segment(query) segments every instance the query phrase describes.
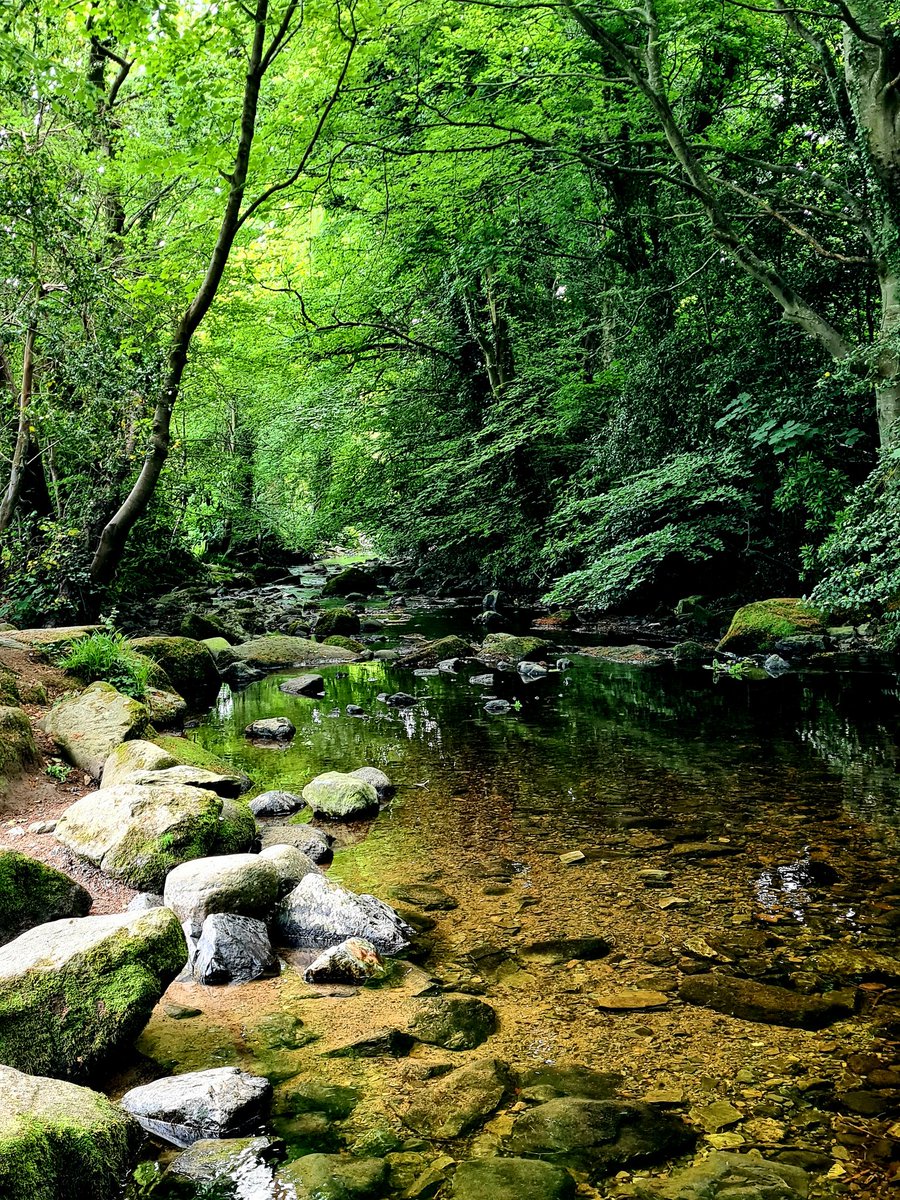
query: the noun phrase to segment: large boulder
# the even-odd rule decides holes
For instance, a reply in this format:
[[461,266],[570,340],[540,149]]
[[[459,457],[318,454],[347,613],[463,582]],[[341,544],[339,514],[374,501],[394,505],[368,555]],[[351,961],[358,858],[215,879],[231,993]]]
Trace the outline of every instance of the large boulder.
[[274,825],[263,828],[261,834],[261,842],[263,850],[278,846],[289,846],[300,850],[316,864],[328,861],[332,856],[333,838],[323,831],[308,824],[300,823],[287,825]]
[[87,1088],[59,1080],[25,1074],[7,1066],[0,1066],[0,1195],[6,1200],[117,1200],[143,1137],[137,1122],[102,1095]]
[[176,636],[153,636],[132,639],[130,645],[140,653],[150,658],[161,667],[177,692],[192,706],[198,708],[207,706],[213,702],[221,686],[221,679],[211,652],[203,643],[192,638]]
[[377,590],[377,580],[370,572],[360,566],[350,566],[328,579],[322,590],[322,596],[346,596],[356,593],[368,595]]
[[305,803],[301,795],[281,790],[272,790],[261,794],[249,801],[248,807],[255,817],[266,818],[270,817],[290,815],[305,807]]
[[282,716],[259,719],[249,724],[244,731],[246,737],[263,740],[286,741],[292,740],[296,732],[296,728],[289,718]]
[[279,896],[282,897],[292,890],[308,874],[322,874],[321,868],[305,853],[293,845],[277,844],[262,848],[258,856],[273,867],[278,878]]
[[739,977],[716,973],[690,975],[683,979],[679,989],[680,998],[690,1003],[753,1022],[812,1029],[821,1028],[853,1012],[853,994],[834,992],[825,995],[805,994]]
[[776,644],[786,638],[807,634],[825,634],[820,613],[801,599],[793,598],[778,598],[751,603],[737,610],[726,633],[716,648],[720,651],[727,651],[739,654],[750,654],[768,652],[774,649]]
[[369,766],[365,766],[349,773],[351,777],[362,781],[374,787],[379,803],[389,800],[395,792],[396,788],[390,779],[384,772],[377,768]]
[[120,782],[139,786],[152,787],[180,785],[208,790],[223,798],[236,799],[241,793],[242,785],[240,779],[234,776],[223,776],[205,769],[181,764],[154,771],[134,771]]
[[566,1170],[548,1163],[520,1158],[483,1158],[462,1162],[454,1175],[452,1193],[453,1200],[574,1200],[576,1189],[574,1179]]
[[353,893],[321,874],[308,874],[282,901],[276,912],[276,927],[279,938],[285,945],[303,947],[331,947],[349,938],[361,938],[373,944],[381,954],[399,955],[409,948],[414,932],[393,909],[374,896]]
[[492,633],[485,639],[480,652],[483,657],[517,663],[521,661],[545,661],[553,654],[552,644],[543,639],[530,636],[517,636],[505,633]]
[[588,1172],[593,1178],[631,1166],[675,1156],[691,1145],[696,1136],[681,1117],[650,1104],[620,1100],[596,1100],[560,1098],[539,1105],[521,1114],[515,1121],[508,1145],[512,1153],[525,1157],[535,1157]]
[[128,739],[141,737],[148,725],[150,712],[138,701],[117,691],[107,683],[95,682],[79,695],[66,696],[56,703],[44,719],[43,727],[74,764],[96,779],[101,777],[106,760],[115,748]]
[[0,706],[0,797],[4,794],[10,782],[19,775],[30,765],[37,760],[38,755],[28,715],[21,708],[14,706]]
[[278,897],[279,877],[274,867],[256,854],[235,854],[190,860],[174,867],[166,877],[163,893],[165,905],[172,910],[183,924],[189,923],[195,936],[209,915],[215,913],[231,913],[266,919],[275,907]]
[[340,647],[324,645],[309,639],[284,635],[271,635],[254,639],[233,648],[237,659],[248,666],[266,670],[297,665],[316,665],[333,662],[351,662],[357,659],[357,655]]
[[149,911],[67,919],[37,926],[0,949],[0,1061],[30,1073],[71,1076],[88,1074],[133,1042],[169,983],[182,969],[187,959],[186,941],[176,916],[166,908]]
[[302,795],[304,801],[315,813],[339,820],[360,817],[378,809],[378,793],[374,785],[353,775],[332,771],[319,775],[303,788]]
[[360,631],[360,620],[358,615],[346,608],[339,607],[321,610],[315,623],[315,633],[317,641],[321,642],[335,635],[351,635]]
[[57,839],[70,850],[137,890],[161,892],[167,873],[179,863],[208,855],[214,851],[219,833],[223,801],[213,793],[203,789],[181,785],[149,787],[124,784],[88,794],[65,810],[55,829]]
[[248,806],[240,800],[225,798],[222,803],[216,835],[211,851],[214,855],[228,855],[246,852],[258,848],[258,830],[255,819]]
[[126,781],[136,772],[159,771],[178,765],[178,761],[172,754],[153,742],[139,738],[119,744],[107,757],[103,769],[100,784],[101,788],[110,788]]
[[83,887],[61,872],[14,850],[0,850],[0,944],[5,943],[27,930],[39,924],[64,918],[86,916],[91,906],[91,896]]
[[206,918],[202,926],[192,966],[193,977],[199,982],[207,985],[248,982],[266,976],[279,974],[279,960],[271,946],[266,925],[262,921],[229,913],[214,913]]
[[459,637],[452,635],[429,643],[403,656],[400,661],[401,665],[407,668],[423,668],[436,667],[439,662],[454,658],[463,659],[471,658],[475,652],[473,646]]
[[636,1183],[641,1200],[805,1200],[809,1189],[809,1177],[803,1169],[792,1165],[766,1161],[761,1155],[714,1152],[707,1158],[682,1169],[664,1179],[637,1179]]
[[[223,761],[220,771],[182,762],[167,750],[153,742],[141,738],[120,744],[110,755],[105,762],[100,787],[107,788],[126,783],[153,785],[173,783],[205,788],[223,797],[235,798],[247,790],[248,781],[245,776],[231,772]],[[185,739],[172,739],[181,742]]]
[[321,675],[309,673],[293,677],[283,681],[279,686],[279,690],[288,695],[320,697],[324,691],[324,680]]
[[443,1077],[429,1087],[415,1100],[403,1117],[404,1123],[423,1136],[439,1140],[455,1138],[470,1131],[497,1109],[512,1086],[507,1065],[499,1060],[489,1058],[458,1069]]
[[426,999],[420,1005],[410,1025],[410,1032],[420,1041],[452,1050],[470,1050],[480,1045],[496,1030],[496,1012],[490,1005],[473,996],[449,994]]
[[272,1087],[268,1080],[242,1071],[235,1067],[221,1067],[168,1077],[131,1089],[119,1100],[122,1108],[133,1115],[148,1132],[178,1146],[188,1146],[201,1139],[234,1137],[250,1133],[267,1117],[271,1103]]

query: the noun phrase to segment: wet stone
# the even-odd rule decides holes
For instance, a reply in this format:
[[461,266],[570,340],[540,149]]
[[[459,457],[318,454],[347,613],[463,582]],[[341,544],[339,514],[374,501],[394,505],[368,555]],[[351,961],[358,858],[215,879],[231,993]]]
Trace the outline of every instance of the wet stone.
[[289,741],[294,737],[296,730],[294,724],[286,717],[263,718],[253,722],[245,728],[245,735],[250,738],[262,740]]
[[316,864],[328,861],[332,856],[332,848],[333,838],[321,830],[306,824],[271,825],[263,829],[261,835],[261,843],[264,850],[277,845],[285,845],[292,846],[302,851]]
[[217,1198],[224,1200],[258,1194],[265,1195],[275,1181],[270,1163],[275,1156],[275,1149],[271,1141],[264,1137],[205,1139],[196,1142],[174,1159],[167,1173],[167,1180],[202,1188],[212,1188]]
[[320,1112],[335,1120],[343,1120],[350,1116],[360,1098],[360,1092],[352,1087],[326,1083],[313,1079],[294,1079],[288,1083],[279,1099],[279,1111],[295,1114],[311,1112]]
[[593,1004],[598,1008],[610,1011],[651,1010],[665,1007],[668,1003],[669,997],[662,993],[646,989],[634,989],[628,988],[592,993],[590,998]]
[[248,807],[255,817],[272,817],[292,814],[306,806],[302,796],[290,792],[277,790],[263,793],[249,802]]
[[421,908],[426,911],[449,911],[457,908],[459,902],[443,889],[435,885],[424,883],[411,883],[395,887],[392,891],[392,896],[405,903]]
[[371,1058],[387,1056],[403,1057],[408,1054],[416,1040],[408,1033],[394,1028],[387,1027],[376,1029],[324,1052],[324,1056],[332,1058],[349,1057]]
[[322,676],[317,674],[305,674],[285,680],[279,685],[279,690],[287,695],[304,696],[321,696],[324,692],[324,680]]
[[217,913],[206,918],[202,927],[192,968],[194,978],[199,982],[207,985],[248,982],[264,977],[278,974],[279,966],[278,958],[271,946],[266,925],[262,921],[227,913]]
[[623,1075],[613,1072],[601,1072],[579,1064],[547,1064],[524,1072],[520,1076],[520,1086],[524,1089],[542,1088],[547,1094],[544,1099],[566,1096],[586,1099],[603,1100],[612,1098],[623,1081]]
[[836,992],[824,996],[807,995],[747,979],[719,974],[701,974],[685,977],[679,989],[679,997],[689,1003],[700,1005],[728,1015],[755,1022],[813,1029],[821,1028],[840,1018],[850,1015],[853,1010],[852,998]]
[[482,1044],[496,1030],[496,1013],[490,1005],[474,997],[445,995],[423,1000],[410,1026],[410,1032],[420,1041],[452,1050],[471,1050]]
[[452,1200],[573,1200],[576,1193],[574,1178],[565,1170],[544,1162],[515,1158],[473,1159],[460,1164],[453,1179]]
[[718,1101],[711,1104],[691,1111],[691,1118],[710,1134],[735,1124],[743,1119],[744,1114],[728,1102]]
[[476,1062],[445,1075],[416,1098],[403,1117],[404,1123],[425,1137],[440,1140],[454,1138],[470,1131],[496,1110],[510,1089],[511,1081],[507,1065],[499,1060],[490,1058]]
[[359,985],[386,978],[388,970],[373,944],[361,938],[351,938],[323,952],[304,972],[305,981],[314,984],[333,983]]
[[609,954],[612,948],[609,941],[601,937],[587,936],[583,937],[562,937],[530,942],[520,950],[522,957],[552,964],[559,964],[574,960],[591,961],[602,958]]
[[345,1155],[311,1154],[297,1159],[281,1168],[277,1175],[279,1182],[293,1188],[297,1200],[375,1200],[384,1194],[388,1172],[387,1164],[381,1159],[353,1158]]
[[253,1025],[243,1027],[243,1037],[248,1045],[257,1052],[299,1049],[315,1040],[318,1036],[305,1027],[301,1019],[294,1014],[286,1011],[277,1011],[265,1015]]
[[801,1169],[784,1164],[767,1161],[757,1154],[720,1153],[712,1153],[708,1158],[676,1172],[666,1180],[639,1180],[637,1194],[643,1200],[803,1200],[808,1195],[809,1183],[806,1173]]
[[383,803],[392,797],[396,790],[391,780],[384,772],[377,768],[368,766],[352,770],[349,775],[375,788],[376,793],[379,803]]
[[135,1117],[149,1133],[179,1146],[187,1146],[201,1139],[225,1137],[247,1133],[265,1119],[270,1106],[272,1090],[268,1080],[241,1071],[234,1067],[223,1067],[204,1071],[191,1072],[163,1079],[131,1089],[121,1098],[120,1105]]

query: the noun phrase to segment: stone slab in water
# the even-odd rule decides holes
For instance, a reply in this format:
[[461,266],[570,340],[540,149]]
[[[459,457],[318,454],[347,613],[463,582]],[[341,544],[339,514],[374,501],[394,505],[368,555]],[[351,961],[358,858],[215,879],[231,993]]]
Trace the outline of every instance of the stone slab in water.
[[321,696],[324,691],[324,680],[322,676],[317,674],[304,674],[286,680],[279,684],[279,690],[284,693],[290,695]]
[[681,1118],[653,1105],[619,1100],[593,1100],[562,1098],[536,1106],[517,1118],[508,1142],[509,1148],[514,1154],[542,1159],[588,1172],[594,1178],[629,1166],[674,1157],[694,1143],[697,1136]]
[[248,666],[266,669],[296,665],[317,665],[321,663],[356,661],[358,655],[341,647],[326,645],[303,638],[284,635],[273,635],[254,639],[233,648],[235,656]]
[[137,1122],[104,1096],[89,1089],[55,1079],[26,1074],[0,1064],[0,1196],[8,1200],[116,1200],[141,1143],[142,1134]]
[[277,1176],[281,1183],[292,1188],[299,1200],[377,1200],[384,1195],[388,1174],[388,1164],[381,1158],[353,1158],[348,1155],[310,1154],[297,1159],[281,1168]]
[[145,1024],[159,998],[184,965],[188,955],[184,937],[174,913],[162,907],[150,911],[68,919],[37,926],[0,949],[0,1061],[30,1073],[77,1077],[98,1067],[131,1043]]
[[357,817],[376,811],[378,804],[378,794],[374,785],[354,775],[335,771],[330,771],[319,775],[303,788],[303,799],[315,813],[335,819],[345,819]]
[[235,1067],[221,1067],[169,1077],[131,1089],[120,1100],[122,1108],[133,1115],[148,1132],[176,1145],[187,1146],[201,1139],[229,1137],[249,1133],[267,1117],[271,1102],[272,1088],[268,1080],[242,1071]]
[[281,716],[269,718],[263,718],[250,723],[244,730],[246,737],[266,740],[287,741],[293,738],[296,732],[295,725],[286,717]]
[[703,1161],[679,1170],[665,1180],[638,1180],[638,1196],[643,1200],[728,1200],[739,1197],[748,1200],[805,1200],[809,1190],[809,1177],[802,1168],[768,1161],[755,1154],[720,1153],[716,1152]]
[[276,1148],[267,1137],[201,1139],[177,1156],[169,1167],[166,1178],[181,1184],[185,1183],[194,1188],[212,1188],[215,1195],[262,1198],[274,1195],[274,1173],[270,1162],[275,1158]]
[[646,989],[623,988],[591,993],[590,999],[594,1005],[600,1009],[611,1011],[638,1011],[658,1009],[667,1006],[670,997],[662,993]]
[[566,1170],[544,1162],[518,1158],[486,1158],[467,1161],[460,1164],[454,1176],[452,1191],[453,1200],[574,1200],[576,1189],[574,1179]]
[[824,996],[803,994],[752,980],[714,973],[689,976],[682,980],[678,993],[681,999],[728,1015],[755,1022],[812,1029],[821,1028],[853,1012],[853,998],[849,994],[834,992]]
[[463,995],[444,995],[425,1000],[421,1003],[410,1026],[411,1033],[420,1041],[454,1050],[469,1050],[481,1045],[496,1029],[496,1012],[490,1005],[475,997]]
[[250,801],[248,806],[255,817],[270,817],[288,815],[296,812],[306,806],[302,796],[287,791],[273,790],[260,794]]
[[511,1088],[511,1081],[508,1065],[498,1059],[488,1058],[451,1072],[426,1088],[403,1116],[404,1123],[423,1136],[440,1140],[455,1138],[473,1129],[497,1109]]

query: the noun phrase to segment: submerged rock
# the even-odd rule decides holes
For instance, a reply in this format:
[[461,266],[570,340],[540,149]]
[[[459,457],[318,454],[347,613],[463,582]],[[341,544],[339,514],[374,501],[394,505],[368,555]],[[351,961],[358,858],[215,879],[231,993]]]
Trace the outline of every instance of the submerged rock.
[[516,1119],[508,1144],[513,1153],[527,1157],[537,1157],[588,1172],[593,1178],[630,1166],[674,1156],[693,1144],[696,1136],[682,1118],[653,1105],[620,1100],[594,1100],[562,1098],[549,1101],[525,1112]]
[[180,972],[188,957],[184,935],[173,912],[162,907],[151,911],[68,919],[37,926],[0,949],[0,1061],[21,1070],[41,1074],[77,1076],[89,1073],[134,1040],[170,981]]
[[251,723],[245,728],[244,732],[247,737],[265,740],[286,741],[291,740],[297,731],[294,725],[287,717],[271,717],[257,720]]
[[389,694],[384,697],[384,703],[393,707],[411,707],[417,703],[417,698],[410,694],[402,692],[398,692]]
[[199,982],[205,984],[220,984],[248,982],[266,976],[278,974],[279,964],[278,958],[271,946],[266,926],[262,921],[229,913],[215,913],[208,916],[203,923],[193,963],[193,976]]
[[455,898],[438,886],[426,883],[412,883],[397,886],[392,890],[392,895],[401,902],[421,908],[425,911],[450,911],[458,908],[458,903]]
[[404,1123],[423,1136],[440,1140],[455,1138],[470,1131],[497,1109],[510,1089],[511,1081],[507,1065],[498,1059],[488,1058],[453,1071],[428,1087],[403,1116]]
[[463,995],[444,995],[423,1001],[410,1025],[410,1032],[420,1041],[453,1050],[469,1050],[481,1045],[496,1029],[496,1013],[490,1005],[475,997]]
[[302,796],[286,791],[275,790],[263,793],[248,802],[248,807],[255,817],[272,817],[292,814],[305,807],[305,802]]
[[7,1200],[118,1200],[123,1182],[137,1154],[143,1136],[137,1122],[102,1095],[87,1088],[54,1079],[24,1074],[8,1066],[0,1066],[0,1196]]
[[512,704],[508,701],[504,699],[495,699],[487,702],[484,706],[484,711],[490,715],[503,715],[509,713],[512,709]]
[[315,863],[327,862],[332,856],[333,838],[323,831],[308,824],[293,824],[264,827],[261,836],[263,850],[280,845],[292,846],[300,850]]
[[182,785],[150,787],[124,784],[87,794],[66,809],[56,826],[55,835],[63,845],[114,877],[139,890],[160,891],[168,871],[183,861],[201,857],[213,851],[220,833],[219,820],[224,802],[212,792]]
[[177,1146],[188,1146],[201,1139],[224,1138],[249,1133],[267,1117],[271,1102],[272,1089],[269,1080],[243,1072],[234,1067],[222,1067],[169,1077],[131,1089],[120,1100],[121,1108],[133,1115],[148,1132]]
[[5,943],[34,926],[64,918],[86,916],[93,900],[87,890],[61,872],[21,853],[11,850],[0,850],[0,944]]
[[305,970],[304,977],[309,983],[320,984],[332,983],[361,985],[373,980],[384,978],[388,972],[374,944],[361,938],[350,938],[325,951]]
[[706,1159],[676,1172],[665,1180],[638,1180],[638,1196],[643,1200],[749,1200],[804,1200],[808,1193],[809,1180],[805,1171],[798,1167],[766,1161],[757,1153],[743,1154],[714,1152]]
[[43,727],[74,764],[96,779],[101,777],[106,760],[117,746],[129,739],[140,737],[149,724],[149,712],[142,703],[120,693],[108,683],[96,682],[78,696],[67,696],[56,703],[44,719]]
[[576,1189],[574,1179],[566,1170],[548,1163],[520,1158],[484,1158],[461,1162],[453,1178],[452,1194],[453,1200],[574,1200]]
[[304,800],[315,813],[338,819],[357,817],[378,808],[378,796],[375,786],[354,775],[331,771],[319,775],[304,787],[302,794]]
[[322,676],[317,674],[305,674],[285,680],[279,686],[279,690],[288,695],[320,697],[324,692],[324,680]]
[[277,1153],[277,1147],[266,1137],[201,1139],[177,1156],[171,1164],[166,1174],[166,1180],[201,1190],[205,1196],[209,1190],[219,1200],[247,1200],[251,1197],[267,1198],[275,1196],[273,1162]]
[[728,1015],[755,1022],[814,1029],[821,1028],[840,1018],[851,1015],[854,1007],[852,997],[835,992],[824,995],[808,995],[747,979],[715,973],[691,975],[682,980],[678,993],[681,999]]
[[597,1100],[613,1098],[623,1081],[623,1076],[615,1072],[602,1072],[576,1064],[559,1063],[544,1065],[522,1072],[519,1082],[523,1092],[539,1092],[544,1100],[565,1096]]
[[279,1182],[293,1189],[298,1200],[377,1200],[385,1194],[388,1177],[388,1164],[381,1158],[354,1158],[347,1155],[317,1154],[303,1156],[283,1166],[276,1174]]
[[165,905],[174,912],[182,923],[189,923],[196,936],[207,917],[214,913],[231,913],[251,917],[268,917],[277,902],[279,882],[276,869],[259,855],[239,854],[198,859],[179,865],[167,874],[163,893]]
[[394,955],[402,953],[409,948],[414,935],[412,930],[393,909],[374,896],[353,893],[321,874],[308,874],[282,902],[276,912],[276,928],[283,943],[290,946],[329,947],[350,938],[361,938],[372,943],[380,953]]

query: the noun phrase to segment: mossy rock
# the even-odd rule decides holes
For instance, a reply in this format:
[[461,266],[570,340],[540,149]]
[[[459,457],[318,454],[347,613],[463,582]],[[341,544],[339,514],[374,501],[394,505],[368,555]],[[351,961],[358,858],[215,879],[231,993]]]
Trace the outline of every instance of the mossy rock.
[[62,1077],[87,1077],[129,1046],[145,1024],[164,990],[188,960],[184,934],[174,913],[164,907],[142,912],[68,919],[37,926],[0,949],[0,1061],[19,1070]]
[[345,596],[355,593],[369,595],[377,589],[377,581],[374,576],[363,568],[355,566],[351,566],[328,579],[322,591],[323,596]]
[[0,945],[5,943],[27,930],[42,923],[68,917],[79,917],[87,914],[91,906],[91,896],[83,887],[63,873],[32,858],[13,850],[0,850]]
[[365,651],[366,647],[361,643],[352,638],[341,635],[332,635],[325,639],[324,645],[339,647],[355,653],[361,653]]
[[153,743],[173,759],[175,764],[192,766],[225,776],[238,778],[242,783],[242,792],[249,792],[253,786],[252,780],[245,773],[238,770],[230,763],[207,750],[200,744],[190,739],[174,735],[158,734],[153,739]]
[[778,598],[751,603],[740,608],[734,615],[728,630],[717,646],[718,650],[741,654],[763,653],[774,649],[776,643],[786,638],[804,634],[824,634],[822,614],[803,600],[795,598]]
[[26,768],[37,760],[38,754],[28,716],[22,709],[14,706],[1,706],[0,711],[0,795],[4,794],[10,781],[22,773]]
[[100,778],[106,760],[116,747],[126,740],[141,737],[149,723],[149,710],[138,701],[119,692],[108,683],[95,682],[78,695],[65,696],[55,704],[43,721],[43,727],[72,762],[96,779]]
[[7,706],[18,706],[21,701],[18,676],[6,666],[0,665],[0,704]]
[[122,1185],[144,1138],[138,1122],[101,1094],[68,1082],[26,1074],[7,1066],[0,1066],[0,1195],[6,1200],[115,1200],[121,1195]]
[[343,607],[320,610],[315,627],[315,634],[318,641],[322,642],[336,635],[351,635],[360,631],[360,620],[358,615]]
[[236,658],[250,666],[268,670],[295,665],[317,665],[321,663],[355,661],[357,655],[340,647],[312,641],[305,638],[282,635],[271,635],[251,640],[234,648]]
[[494,659],[504,659],[514,663],[521,661],[540,661],[545,659],[552,653],[553,647],[548,641],[537,637],[519,636],[503,633],[488,634],[482,646],[482,653],[487,657]]
[[255,818],[249,808],[241,801],[230,799],[224,799],[219,817],[219,824],[212,851],[212,855],[227,855],[245,852],[254,847],[258,838],[258,828]]
[[426,668],[436,666],[439,662],[456,658],[466,659],[473,657],[474,649],[471,644],[454,635],[452,635],[433,641],[406,655],[399,662],[403,667],[412,668],[422,667]]
[[218,693],[221,683],[218,670],[209,649],[200,641],[188,637],[164,636],[133,638],[129,644],[137,651],[154,660],[165,672],[174,690],[192,705],[201,707],[212,703]]
[[211,612],[189,612],[181,620],[179,630],[182,637],[200,641],[204,641],[209,638],[227,638],[231,635],[231,631],[226,623]]

